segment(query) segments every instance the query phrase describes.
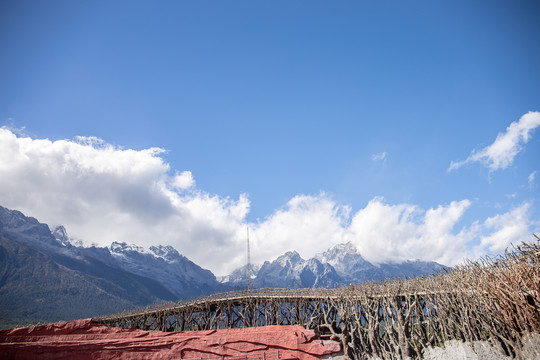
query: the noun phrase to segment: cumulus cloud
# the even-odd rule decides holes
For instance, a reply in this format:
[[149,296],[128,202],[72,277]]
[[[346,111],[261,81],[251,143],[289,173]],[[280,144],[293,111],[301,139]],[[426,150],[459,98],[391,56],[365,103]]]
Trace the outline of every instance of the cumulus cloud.
[[489,252],[495,253],[503,251],[512,243],[518,244],[519,243],[530,236],[529,229],[529,220],[527,214],[531,204],[525,203],[509,212],[491,217],[486,220],[484,224],[486,228],[494,230],[494,232],[489,235],[481,237],[480,248],[476,251],[480,255],[485,252],[485,248],[489,250]]
[[[448,205],[424,210],[412,205],[389,205],[384,203],[382,199],[374,199],[354,216],[350,228],[350,241],[356,244],[365,258],[375,263],[388,262],[401,262],[409,259],[432,260],[448,265],[455,265],[466,258],[475,259],[486,254],[499,253],[512,244],[517,244],[529,239],[528,230],[531,223],[528,216],[530,204],[526,203],[508,212],[491,217],[482,222],[476,221],[469,225],[457,229],[457,224],[471,204],[469,200],[454,201]],[[479,238],[480,243],[472,247]]]
[[64,224],[73,237],[108,247],[113,241],[123,241],[140,245],[169,244],[199,264],[218,272],[227,271],[222,269],[232,266],[226,262],[217,262],[216,259],[226,259],[237,253],[241,246],[237,233],[249,209],[249,200],[242,194],[237,200],[211,195],[195,188],[188,192],[182,191],[195,186],[191,172],[187,171],[171,176],[171,168],[160,155],[165,151],[160,148],[137,150],[118,148],[94,137],[79,137],[72,141],[66,140],[51,141],[18,136],[7,128],[1,128],[0,133],[0,191],[1,205],[20,210],[49,224]]
[[476,258],[487,253],[500,252],[512,243],[518,243],[528,239],[526,232],[530,224],[528,217],[529,204],[524,204],[515,210],[464,226],[457,226],[472,202],[467,199],[425,210],[410,204],[393,205],[385,203],[383,198],[374,198],[363,208],[352,214],[351,208],[337,204],[325,192],[315,196],[300,195],[290,200],[286,206],[257,225],[252,225],[252,257],[255,263],[275,258],[287,250],[296,249],[302,257],[309,258],[339,243],[352,242],[367,260],[374,263],[398,263],[412,259],[430,261],[434,260],[447,265],[454,265],[468,258]]
[[326,250],[331,246],[343,242],[351,209],[349,207],[336,204],[328,195],[322,193],[317,196],[299,195],[292,198],[283,209],[277,211],[262,222],[253,226],[253,256],[254,262],[260,262],[274,258],[280,255],[285,251],[296,250],[304,257],[309,257]]
[[491,234],[482,236],[480,244],[476,249],[477,257],[487,252],[496,253],[504,251],[511,243],[518,244],[524,239],[526,239],[530,236],[529,229],[530,222],[528,218],[528,212],[530,207],[530,203],[525,203],[507,213],[488,218],[484,223],[485,228],[493,231]]
[[540,126],[540,112],[529,112],[520,118],[518,122],[513,122],[509,125],[504,133],[499,133],[494,143],[478,151],[473,151],[466,160],[456,162],[452,161],[448,169],[449,172],[457,169],[465,165],[475,162],[479,162],[493,171],[506,168],[512,164],[515,157],[523,148],[523,144],[527,143],[533,130]]
[[385,204],[382,198],[376,198],[369,202],[365,208],[357,212],[352,220],[349,233],[349,240],[356,244],[366,259],[375,263],[390,262],[401,262],[409,259],[436,260],[448,264],[460,259],[466,252],[466,244],[469,239],[465,234],[465,230],[455,233],[453,229],[471,203],[469,200],[456,201],[444,206],[423,210],[413,205],[405,204],[393,205]]
[[[187,257],[218,275],[224,275],[246,263],[246,219],[250,205],[247,195],[242,194],[236,199],[225,198],[202,191],[196,187],[193,175],[190,171],[177,172],[161,156],[165,149],[153,148],[140,150],[124,149],[109,144],[99,138],[87,137],[54,141],[21,136],[6,128],[0,128],[0,205],[19,210],[51,225],[63,224],[73,237],[106,247],[116,240],[147,247],[156,244],[171,245]],[[368,260],[374,262],[399,262],[410,259],[435,260],[451,266],[463,258],[501,250],[512,242],[523,240],[529,225],[527,203],[511,211],[465,226],[457,226],[472,202],[466,199],[427,209],[410,204],[387,204],[383,198],[374,198],[363,208],[354,213],[350,206],[337,204],[326,192],[315,195],[298,195],[263,220],[249,224],[253,263],[271,260],[287,251],[296,250],[306,259],[336,244],[351,241]]]

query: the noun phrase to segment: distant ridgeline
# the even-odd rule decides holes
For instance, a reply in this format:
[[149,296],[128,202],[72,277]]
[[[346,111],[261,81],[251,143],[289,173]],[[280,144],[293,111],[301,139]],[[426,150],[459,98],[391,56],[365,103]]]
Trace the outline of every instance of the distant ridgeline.
[[[203,269],[170,246],[153,246],[148,249],[115,241],[108,247],[84,247],[81,242],[70,238],[65,228],[60,226],[51,231],[49,226],[16,210],[11,210],[0,206],[0,328],[7,328],[31,324],[92,317],[165,301],[174,301],[214,293],[246,288],[246,271],[244,267],[219,280],[208,270]],[[303,260],[297,252],[289,252],[272,261],[254,267],[252,283],[253,287],[287,287],[294,288],[317,287],[337,287],[347,285],[351,283],[395,277],[427,275],[441,270],[445,267],[434,262],[410,261],[399,264],[380,264],[376,266],[364,260],[352,244],[339,244],[312,259]]]
[[540,359],[539,345],[531,346],[532,341],[539,342],[540,335],[540,241],[524,243],[501,256],[468,263],[436,276],[372,283],[333,289],[289,289],[257,290],[216,294],[205,298],[138,309],[111,316],[95,318],[95,321],[113,326],[170,331],[202,330],[272,325],[301,325],[309,329],[315,329],[322,336],[341,341],[346,357],[353,359],[368,359],[374,357],[386,359],[422,358],[424,349],[442,345],[447,341],[455,339],[469,342],[488,341],[503,354],[522,359]]

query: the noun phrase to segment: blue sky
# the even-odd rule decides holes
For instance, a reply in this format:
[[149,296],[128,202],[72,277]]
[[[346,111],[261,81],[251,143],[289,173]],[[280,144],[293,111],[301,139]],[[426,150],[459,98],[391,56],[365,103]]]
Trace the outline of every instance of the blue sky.
[[[506,244],[539,229],[540,138],[534,120],[513,149],[517,152],[506,167],[490,168],[487,154],[448,172],[450,166],[495,143],[497,136],[530,111],[540,111],[540,7],[536,1],[266,1],[5,1],[0,2],[0,123],[8,133],[3,145],[31,138],[40,151],[23,170],[13,157],[4,156],[1,205],[17,208],[50,223],[65,224],[70,233],[89,242],[132,239],[142,245],[166,242],[205,266],[222,273],[242,263],[239,225],[247,220],[253,226],[255,259],[261,261],[296,247],[305,258],[315,251],[352,237],[364,254],[373,241],[382,244],[367,257],[373,260],[402,261],[401,256],[378,257],[378,251],[404,252],[413,257],[423,257],[422,243],[434,238],[462,239],[462,248],[449,256],[441,251],[428,256],[451,264],[463,256],[477,256],[491,251],[488,243]],[[367,214],[379,204],[398,218],[387,226],[404,226],[402,243],[361,230],[350,236],[356,215]],[[88,164],[73,154],[92,149],[112,154],[106,160],[117,178],[113,185],[97,175],[108,171],[95,164],[65,179],[68,156],[79,170]],[[425,235],[428,212],[439,208],[452,214],[448,230],[437,238]],[[170,220],[138,238],[119,229],[154,213]],[[131,149],[135,152],[132,167],[143,169],[136,175],[116,169],[115,156]],[[239,253],[227,265],[216,264],[207,247]],[[123,215],[122,219],[99,218],[90,208]],[[123,197],[107,203],[113,195],[99,193],[107,184]],[[161,183],[164,199],[153,205],[156,185]],[[303,231],[315,218],[326,230]],[[30,195],[46,191],[52,198],[30,199]],[[60,168],[54,181],[45,169]],[[150,154],[144,150],[155,147],[166,151]],[[57,145],[53,161],[47,146]],[[166,226],[183,235],[166,234]],[[190,205],[180,212],[178,202]],[[174,187],[177,174],[183,185]],[[35,181],[20,181],[33,174]],[[378,229],[386,223],[373,220]],[[94,185],[97,190],[81,196]],[[99,219],[83,224],[91,216]],[[498,229],[494,223],[509,225]]]

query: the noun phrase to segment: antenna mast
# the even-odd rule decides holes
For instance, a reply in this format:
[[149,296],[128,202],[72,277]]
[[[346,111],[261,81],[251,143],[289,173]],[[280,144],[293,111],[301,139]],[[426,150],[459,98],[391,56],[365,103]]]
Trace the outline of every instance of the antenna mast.
[[251,275],[250,277],[251,269],[250,253],[249,234],[249,225],[250,224],[246,223],[247,235],[247,265],[246,270],[247,286],[247,290],[249,291],[251,287]]

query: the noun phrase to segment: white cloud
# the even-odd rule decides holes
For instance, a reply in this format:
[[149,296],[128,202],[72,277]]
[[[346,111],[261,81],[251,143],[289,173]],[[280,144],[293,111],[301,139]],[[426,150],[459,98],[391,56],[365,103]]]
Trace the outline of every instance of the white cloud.
[[185,171],[181,173],[176,175],[173,179],[172,184],[174,188],[181,190],[189,189],[195,185],[195,182],[193,177],[191,171]]
[[145,246],[156,244],[169,244],[197,263],[218,272],[226,271],[233,266],[227,260],[243,249],[237,233],[249,209],[249,200],[242,194],[237,201],[212,195],[196,189],[189,192],[177,192],[194,186],[192,174],[188,171],[170,177],[170,166],[160,156],[165,150],[158,148],[139,150],[121,149],[108,144],[101,139],[80,137],[73,141],[34,140],[28,137],[20,137],[3,127],[0,132],[0,193],[1,205],[20,210],[46,223],[65,225],[73,237],[108,247],[112,241],[123,241]]
[[344,241],[350,212],[350,207],[337,205],[330,197],[322,193],[317,196],[298,195],[291,199],[284,209],[279,210],[262,222],[253,226],[252,246],[253,262],[260,262],[273,259],[287,251],[294,250],[298,251],[304,258],[308,258],[318,253],[326,250],[333,245]]
[[380,153],[372,155],[371,159],[374,161],[386,161],[387,155],[387,153],[385,152],[381,152],[383,153]]
[[518,122],[512,122],[507,128],[505,133],[499,133],[494,143],[478,151],[473,151],[466,160],[456,162],[452,161],[447,171],[455,170],[464,165],[475,162],[479,162],[493,171],[506,168],[512,164],[515,157],[523,148],[523,144],[527,143],[533,130],[540,126],[540,112],[529,112],[520,118]]
[[528,176],[528,184],[530,189],[532,189],[533,186],[535,181],[536,175],[538,172],[538,170],[537,170],[533,172]]
[[[434,260],[447,265],[454,265],[468,258],[476,258],[490,252],[499,252],[512,243],[529,240],[526,231],[530,224],[527,213],[529,205],[525,204],[514,210],[489,218],[483,222],[476,221],[469,225],[457,227],[463,215],[472,204],[470,200],[465,199],[425,210],[410,204],[389,205],[385,203],[383,198],[375,198],[368,203],[366,207],[353,214],[350,207],[338,205],[327,195],[322,193],[317,196],[295,196],[285,207],[257,225],[253,225],[252,234],[252,258],[255,263],[273,259],[289,250],[296,249],[304,258],[308,258],[336,244],[350,241],[357,246],[360,252],[367,260],[375,263],[392,262],[400,262],[411,259],[418,259],[428,261]],[[243,253],[239,260],[246,260]]]
[[[172,245],[187,257],[218,275],[224,275],[245,263],[246,236],[245,219],[251,205],[246,195],[241,195],[235,200],[209,194],[196,188],[191,171],[177,172],[160,156],[165,150],[158,148],[135,150],[115,147],[97,138],[80,137],[73,141],[64,140],[54,141],[19,136],[6,128],[0,128],[0,205],[19,210],[48,224],[64,224],[73,237],[108,247],[112,241],[122,241],[147,247],[154,244]],[[353,213],[351,207],[338,204],[327,194],[299,195],[292,198],[286,205],[263,220],[249,225],[253,263],[271,260],[287,251],[296,250],[306,259],[339,243],[352,241],[367,259],[376,262],[398,262],[409,259],[434,260],[451,265],[468,256],[476,256],[487,251],[498,251],[511,242],[523,239],[529,225],[527,205],[468,226],[457,226],[472,202],[466,199],[424,210],[412,204],[389,205],[381,198],[374,198],[364,208]]]
[[487,229],[494,230],[490,235],[481,236],[481,243],[476,250],[477,256],[481,256],[487,252],[494,253],[498,253],[503,251],[513,243],[516,245],[531,236],[529,229],[530,222],[527,214],[531,204],[525,203],[520,206],[504,214],[496,215],[485,220],[484,225]]
[[465,255],[468,238],[464,231],[454,234],[454,227],[465,211],[471,204],[469,200],[453,202],[447,206],[441,206],[424,211],[416,206],[407,204],[393,205],[385,204],[381,198],[376,198],[369,202],[367,206],[355,214],[352,220],[349,231],[349,240],[355,243],[367,260],[378,263],[385,262],[399,262],[410,259],[435,260],[448,264],[458,261]]

